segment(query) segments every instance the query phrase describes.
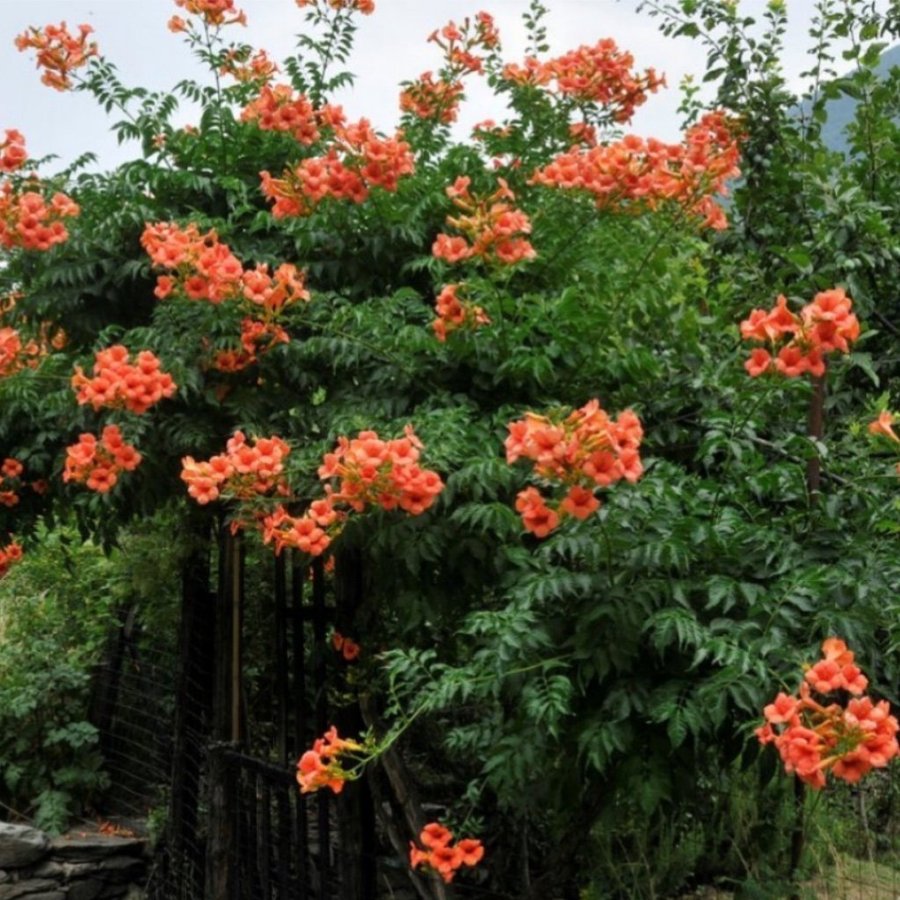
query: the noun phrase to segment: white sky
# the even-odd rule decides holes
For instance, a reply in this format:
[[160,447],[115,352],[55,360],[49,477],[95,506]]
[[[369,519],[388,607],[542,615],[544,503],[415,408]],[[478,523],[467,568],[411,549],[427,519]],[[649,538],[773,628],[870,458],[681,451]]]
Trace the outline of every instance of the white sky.
[[[14,37],[30,26],[66,21],[72,31],[81,22],[92,24],[102,55],[117,65],[121,79],[128,85],[167,90],[184,77],[203,77],[181,36],[170,34],[165,25],[171,15],[183,12],[170,0],[0,0],[0,129],[17,128],[25,134],[30,156],[37,158],[54,152],[63,164],[89,149],[99,153],[101,166],[110,167],[139,153],[137,144],[120,148],[108,130],[109,119],[88,95],[58,92],[41,84],[32,50],[20,54],[13,46]],[[439,49],[425,40],[434,28],[484,9],[494,15],[501,34],[504,60],[522,62],[525,40],[521,17],[528,0],[376,0],[376,14],[359,18],[359,31],[351,68],[358,76],[354,90],[336,97],[352,119],[365,115],[381,130],[391,131],[398,120],[398,83],[440,66]],[[652,66],[667,75],[669,89],[651,97],[630,126],[637,133],[677,141],[680,129],[678,84],[685,74],[702,77],[706,55],[700,44],[685,38],[667,39],[659,33],[657,20],[636,12],[637,0],[546,0],[551,51],[554,55],[608,36],[633,53],[638,69]],[[304,13],[290,0],[237,0],[236,5],[247,13],[248,27],[229,26],[234,39],[266,49],[276,61],[292,52],[295,34],[304,27]],[[805,67],[806,30],[814,10],[814,0],[787,0],[790,21],[784,69],[792,79]],[[460,117],[461,134],[480,119],[503,117],[488,91],[471,78],[467,82],[468,101]],[[740,0],[740,11],[760,17],[766,0]],[[185,109],[178,122],[190,122],[191,111]]]

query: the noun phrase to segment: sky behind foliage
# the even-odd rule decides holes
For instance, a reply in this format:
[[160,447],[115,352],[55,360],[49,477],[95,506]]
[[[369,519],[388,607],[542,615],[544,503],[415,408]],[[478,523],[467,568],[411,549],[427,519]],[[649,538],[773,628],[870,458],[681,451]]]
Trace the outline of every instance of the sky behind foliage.
[[[17,128],[26,134],[29,151],[35,158],[54,153],[66,163],[87,150],[97,151],[103,168],[136,156],[137,146],[118,147],[114,136],[108,133],[106,116],[87,95],[62,95],[41,84],[30,53],[18,53],[12,39],[29,25],[90,23],[102,53],[117,66],[125,84],[168,90],[182,78],[203,76],[181,36],[169,33],[165,23],[179,9],[169,0],[0,0],[0,107],[4,111],[0,128]],[[495,16],[502,37],[505,60],[522,61],[526,41],[521,19],[528,0],[377,0],[376,14],[362,18],[351,68],[358,75],[356,86],[337,97],[352,118],[367,115],[380,130],[391,131],[398,120],[398,83],[440,66],[439,50],[427,42],[428,33],[453,18],[457,21],[484,8]],[[639,110],[631,129],[637,133],[677,141],[681,128],[678,84],[686,74],[701,79],[706,55],[699,44],[688,39],[667,39],[659,33],[656,20],[637,12],[638,0],[546,0],[551,51],[555,54],[608,36],[633,53],[638,69],[652,66],[666,74],[669,87]],[[248,27],[230,26],[228,37],[264,48],[278,60],[292,52],[295,34],[304,26],[304,13],[290,0],[237,0],[248,17]],[[788,0],[790,26],[784,63],[788,76],[801,88],[797,75],[805,68],[806,31],[814,11],[814,0]],[[468,102],[464,106],[457,126],[460,137],[467,135],[471,125],[486,118],[502,119],[489,91],[471,78],[467,85]],[[741,0],[740,9],[758,17],[765,8],[764,0]],[[177,115],[177,124],[191,123],[193,110],[184,103]]]

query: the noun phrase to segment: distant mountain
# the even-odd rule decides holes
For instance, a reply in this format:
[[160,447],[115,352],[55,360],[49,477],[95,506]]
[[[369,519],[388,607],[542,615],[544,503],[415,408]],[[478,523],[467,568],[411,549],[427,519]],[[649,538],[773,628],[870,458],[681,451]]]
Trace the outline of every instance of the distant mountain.
[[[828,148],[846,153],[848,146],[846,131],[847,126],[854,120],[857,100],[848,96],[844,95],[825,104],[828,117],[822,129],[822,140]],[[900,44],[884,52],[875,71],[880,77],[886,77],[892,68],[900,67]]]

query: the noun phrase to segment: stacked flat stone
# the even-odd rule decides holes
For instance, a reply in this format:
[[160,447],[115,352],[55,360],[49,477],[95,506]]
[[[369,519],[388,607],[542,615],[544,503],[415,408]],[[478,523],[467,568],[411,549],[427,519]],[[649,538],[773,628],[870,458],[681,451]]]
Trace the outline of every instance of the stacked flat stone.
[[148,861],[146,841],[141,838],[129,838],[99,834],[71,833],[55,838],[29,826],[0,822],[0,900],[138,900],[144,896],[140,886],[145,881]]

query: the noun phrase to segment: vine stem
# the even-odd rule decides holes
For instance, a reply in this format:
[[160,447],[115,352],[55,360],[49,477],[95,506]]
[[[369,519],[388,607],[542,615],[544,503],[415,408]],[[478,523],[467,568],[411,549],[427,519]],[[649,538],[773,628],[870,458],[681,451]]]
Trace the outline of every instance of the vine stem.
[[[819,442],[824,438],[824,416],[826,389],[826,377],[823,375],[812,379],[813,389],[807,415],[807,432],[810,439],[816,442],[815,451],[807,461],[806,472],[806,481],[809,512],[811,516],[819,502],[821,490],[821,460],[819,450]],[[806,787],[799,777],[795,777],[794,788],[795,819],[791,836],[789,877],[795,888],[792,899],[799,900],[799,893],[796,889],[796,880],[805,845],[806,831],[805,811]]]

